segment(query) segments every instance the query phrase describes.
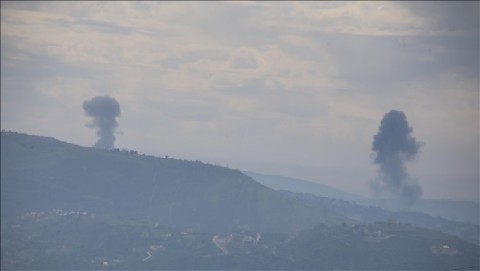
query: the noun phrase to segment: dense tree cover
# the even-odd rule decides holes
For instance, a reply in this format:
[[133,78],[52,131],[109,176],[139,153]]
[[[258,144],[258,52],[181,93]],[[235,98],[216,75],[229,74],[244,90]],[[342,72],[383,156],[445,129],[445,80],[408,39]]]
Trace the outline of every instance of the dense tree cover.
[[[154,223],[115,217],[101,216],[88,213],[55,210],[47,212],[26,214],[12,224],[2,224],[2,245],[1,258],[2,270],[17,269],[109,269],[113,270],[126,269],[287,269],[398,269],[418,270],[431,269],[440,270],[476,266],[480,255],[478,246],[463,241],[458,238],[438,232],[397,223],[346,224],[331,226],[321,224],[311,229],[288,234],[280,233],[257,232],[252,230],[241,230],[222,232],[210,232],[180,231]],[[220,249],[215,242],[225,249]]]
[[400,223],[410,224],[430,229],[437,230],[460,237],[464,240],[478,245],[480,241],[480,225],[468,222],[461,222],[448,220],[441,217],[434,217],[424,213],[416,212],[397,212],[389,211],[376,207],[359,205],[354,202],[344,201],[344,200],[321,197],[306,193],[296,193],[288,191],[280,191],[285,195],[310,205],[325,209],[362,222],[369,223],[383,221],[396,221]]
[[478,266],[479,247],[451,235],[409,225],[393,223],[362,224],[358,221],[373,222],[368,215],[354,217],[341,208],[300,197],[286,194],[263,186],[239,171],[195,161],[155,157],[124,150],[104,150],[77,146],[49,138],[1,131],[1,270],[41,269],[46,270],[84,269],[92,270],[147,269],[425,269],[451,269]]
[[242,228],[256,228],[262,230],[287,232],[313,226],[318,223],[334,224],[351,221],[350,219],[300,203],[258,183],[239,171],[195,161],[155,157],[117,150],[106,150],[82,147],[62,142],[49,138],[6,132],[2,132],[1,145],[1,178],[2,218],[14,216],[31,211],[40,211],[58,208],[72,210],[83,210],[99,214],[120,215],[128,217],[160,221],[165,225],[181,228],[210,229],[220,230]]

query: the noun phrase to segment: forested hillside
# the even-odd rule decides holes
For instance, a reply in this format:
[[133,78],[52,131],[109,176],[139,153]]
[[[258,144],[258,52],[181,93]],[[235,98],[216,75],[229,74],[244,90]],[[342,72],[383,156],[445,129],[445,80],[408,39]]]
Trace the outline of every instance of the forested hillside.
[[238,170],[206,164],[200,162],[140,155],[133,151],[105,150],[77,146],[49,138],[9,132],[2,132],[1,141],[1,178],[2,218],[19,215],[32,211],[42,211],[56,208],[92,212],[99,214],[117,215],[160,222],[164,225],[185,229],[208,230],[228,230],[237,228],[286,232],[310,227],[318,223],[335,224],[351,221],[349,219],[296,201],[258,183]]
[[344,200],[317,196],[306,193],[296,193],[288,191],[281,191],[283,194],[303,202],[312,206],[317,206],[364,223],[371,223],[383,221],[394,221],[400,223],[409,224],[434,230],[441,231],[448,234],[454,235],[464,240],[478,245],[480,242],[480,225],[468,222],[462,222],[449,220],[441,217],[435,217],[425,213],[417,212],[399,212],[389,211],[378,207],[366,206]]
[[256,269],[383,269],[422,269],[437,270],[441,269],[478,268],[479,247],[450,234],[393,221],[376,223],[374,217],[386,218],[380,209],[369,212],[349,202],[274,190],[259,183],[239,171],[195,161],[155,157],[124,150],[104,150],[78,146],[49,138],[9,132],[1,132],[1,270],[41,269],[46,270],[84,269],[90,270],[151,269]]
[[230,270],[234,269],[265,270],[334,270],[338,269],[361,270],[448,270],[465,268],[469,269],[478,267],[479,247],[443,233],[400,224],[378,223],[368,225],[356,224],[329,226],[321,224],[313,228],[294,233],[286,234],[241,230],[218,232],[181,231],[154,223],[136,220],[128,220],[120,217],[100,216],[91,213],[60,210],[52,210],[40,213],[32,212],[26,214],[12,224],[7,224],[2,221],[2,270],[22,269],[63,270],[75,269],[90,270],[180,270]]

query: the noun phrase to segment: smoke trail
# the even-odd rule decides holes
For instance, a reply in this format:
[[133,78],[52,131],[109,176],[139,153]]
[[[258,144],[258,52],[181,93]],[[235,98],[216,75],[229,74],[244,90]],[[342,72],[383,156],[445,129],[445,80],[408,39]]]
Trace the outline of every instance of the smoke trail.
[[378,192],[386,191],[398,199],[405,204],[410,204],[421,197],[422,190],[416,181],[410,178],[407,173],[405,163],[415,158],[421,146],[411,134],[413,130],[408,123],[405,114],[401,111],[392,110],[384,115],[378,132],[374,137],[372,145],[372,149],[374,153],[374,163],[379,165],[380,168],[378,182],[374,184],[373,188]]
[[97,96],[88,101],[84,101],[83,106],[85,113],[89,116],[93,117],[93,121],[87,126],[98,129],[96,134],[99,138],[94,147],[108,149],[112,149],[114,146],[115,137],[114,134],[114,130],[118,124],[116,119],[120,114],[120,106],[118,102],[113,98],[108,96]]

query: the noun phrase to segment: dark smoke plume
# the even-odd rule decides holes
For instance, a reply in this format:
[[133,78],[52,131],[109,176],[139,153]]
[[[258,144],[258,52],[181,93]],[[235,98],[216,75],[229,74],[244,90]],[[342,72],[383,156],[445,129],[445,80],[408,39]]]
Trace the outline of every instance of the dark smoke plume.
[[87,115],[93,117],[93,121],[87,126],[97,129],[97,133],[96,133],[99,138],[94,147],[106,149],[112,149],[114,145],[115,138],[114,131],[118,124],[116,119],[120,114],[120,106],[118,102],[113,98],[108,96],[97,96],[88,101],[83,102],[83,109]]
[[413,130],[408,123],[405,114],[401,111],[392,110],[384,115],[378,132],[374,137],[372,148],[374,155],[374,163],[379,165],[380,168],[378,182],[374,184],[374,189],[378,192],[387,192],[398,199],[404,204],[410,204],[421,198],[422,190],[416,181],[409,177],[406,170],[406,162],[413,160],[416,156],[422,144],[418,142],[411,134]]

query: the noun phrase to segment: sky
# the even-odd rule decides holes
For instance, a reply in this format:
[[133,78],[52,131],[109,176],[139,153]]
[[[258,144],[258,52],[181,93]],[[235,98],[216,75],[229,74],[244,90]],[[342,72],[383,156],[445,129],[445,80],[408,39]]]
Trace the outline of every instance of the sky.
[[338,1],[276,2],[215,2],[111,1],[49,2],[1,1],[1,129],[51,137],[83,146],[93,146],[97,140],[95,131],[87,126],[91,119],[82,109],[83,102],[97,96],[107,95],[115,98],[120,105],[115,147],[153,155],[200,161],[243,170],[300,178],[332,186],[358,195],[372,196],[371,185],[379,170],[372,157],[372,142],[384,115],[391,110],[403,111],[413,131],[412,136],[423,145],[414,160],[407,163],[408,174],[422,187],[424,199],[479,200],[479,2],[392,2],[342,2]]

